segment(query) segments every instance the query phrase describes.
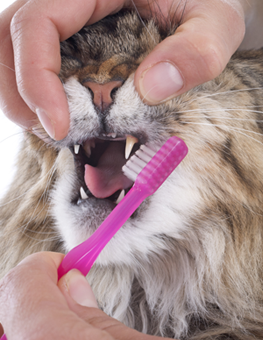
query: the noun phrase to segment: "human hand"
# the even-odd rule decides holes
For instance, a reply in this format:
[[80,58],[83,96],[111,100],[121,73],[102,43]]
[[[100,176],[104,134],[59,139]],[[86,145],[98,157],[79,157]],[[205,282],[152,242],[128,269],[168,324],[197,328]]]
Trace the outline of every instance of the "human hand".
[[[127,339],[132,340],[157,340],[162,338],[142,334],[125,326],[120,322],[108,316],[98,308],[94,295],[85,277],[78,270],[73,270],[68,273],[57,282],[57,269],[62,260],[64,255],[56,253],[46,252],[34,254],[25,259],[16,267],[9,272],[0,282],[0,319],[3,325],[8,340],[25,339],[29,340],[54,339],[58,339],[69,340],[73,339],[112,340],[116,339],[121,340]],[[0,326],[0,337],[2,335]]]
[[[24,128],[29,129],[36,123],[37,117],[52,138],[59,140],[66,136],[69,126],[69,115],[66,97],[61,83],[57,75],[60,69],[60,51],[59,42],[71,36],[86,24],[91,24],[106,16],[132,4],[132,0],[93,0],[89,1],[77,0],[19,0],[0,15],[0,39],[1,43],[0,60],[0,106],[9,118]],[[247,3],[243,0],[194,0],[190,1],[172,0],[151,2],[144,0],[133,0],[142,16],[146,17],[160,8],[165,16],[173,15],[174,11],[169,12],[169,8],[176,9],[176,15],[178,20],[183,16],[182,23],[174,35],[161,42],[141,64],[135,74],[135,86],[143,100],[149,104],[155,104],[180,94],[197,85],[216,77],[224,68],[229,59],[243,39],[245,28],[244,19]],[[153,3],[157,4],[151,11],[149,7]]]

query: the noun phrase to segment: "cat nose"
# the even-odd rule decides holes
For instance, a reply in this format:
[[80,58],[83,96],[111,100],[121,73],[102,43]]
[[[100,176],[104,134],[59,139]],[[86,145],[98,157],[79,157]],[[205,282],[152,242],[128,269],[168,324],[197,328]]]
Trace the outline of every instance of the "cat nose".
[[112,103],[114,94],[119,87],[123,84],[123,81],[111,81],[109,82],[104,84],[100,84],[93,82],[85,82],[84,85],[86,87],[92,92],[93,96],[93,102],[95,106],[96,106],[102,111],[106,110]]

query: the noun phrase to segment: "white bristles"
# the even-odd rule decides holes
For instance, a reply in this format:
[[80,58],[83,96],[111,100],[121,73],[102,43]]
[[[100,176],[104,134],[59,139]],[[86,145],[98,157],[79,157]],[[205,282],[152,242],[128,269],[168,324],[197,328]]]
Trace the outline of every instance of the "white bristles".
[[144,145],[142,145],[141,148],[142,151],[151,157],[152,157],[157,153],[149,147],[149,144],[148,146]]
[[124,165],[122,168],[123,171],[126,177],[127,177],[134,182],[135,182],[136,179],[138,174],[134,172],[134,171],[127,167],[127,165]]
[[145,153],[140,149],[137,151],[136,151],[135,155],[136,155],[141,159],[142,159],[147,163],[153,158],[151,157]]
[[138,174],[139,174],[142,169],[142,167],[137,164],[131,160],[130,159],[129,166],[132,170]]
[[135,182],[136,179],[138,175],[147,164],[151,161],[153,157],[160,148],[160,146],[158,145],[141,145],[140,149],[137,151],[123,167],[122,169],[126,177]]
[[147,161],[143,160],[140,158],[136,156],[132,156],[131,159],[131,161],[138,165],[142,170],[143,168],[144,167],[145,167],[147,163]]
[[184,141],[176,136],[172,136],[161,146],[157,144],[146,145],[142,145],[138,151],[132,156],[123,168],[124,175],[134,182],[134,189],[139,190],[143,189],[149,195],[153,194],[175,169],[186,155],[188,151],[188,149]]

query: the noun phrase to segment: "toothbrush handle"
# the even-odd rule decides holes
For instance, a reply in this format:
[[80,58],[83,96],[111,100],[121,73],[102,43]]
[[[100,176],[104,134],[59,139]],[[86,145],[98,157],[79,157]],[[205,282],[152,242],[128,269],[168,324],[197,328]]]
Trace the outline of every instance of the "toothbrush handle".
[[[149,192],[140,186],[135,184],[126,195],[122,201],[117,205],[91,237],[81,244],[70,251],[64,258],[58,270],[58,280],[71,269],[76,268],[86,276],[101,251],[114,235],[121,227],[149,194]],[[1,340],[7,340],[5,333],[0,339]],[[86,247],[86,253],[83,255],[85,249]],[[67,256],[70,252],[69,258]]]
[[142,202],[149,194],[144,187],[135,183],[135,184],[126,195],[122,201],[117,205],[91,237],[81,244],[70,251],[63,260],[58,270],[58,280],[70,270],[74,268],[78,269],[85,276],[87,275],[93,264],[101,251],[121,227],[139,206]]
[[[146,190],[139,185],[135,184],[126,195],[122,201],[117,205],[91,237],[81,244],[70,251],[63,260],[58,269],[58,280],[70,270],[74,268],[78,269],[85,276],[86,276],[97,258],[101,251],[114,235],[121,227],[149,194]],[[5,333],[0,339],[1,340],[7,340]],[[86,247],[86,253],[83,255],[85,249]],[[67,257],[69,253],[71,255]]]
[[[140,185],[136,185],[136,182],[134,185],[119,204],[114,209],[90,238],[78,246],[72,249],[64,258],[58,269],[58,280],[70,270],[74,268],[78,269],[85,276],[86,276],[100,253],[105,246],[133,213],[147,196],[149,196],[149,192]],[[1,340],[7,340],[5,333],[0,339]]]

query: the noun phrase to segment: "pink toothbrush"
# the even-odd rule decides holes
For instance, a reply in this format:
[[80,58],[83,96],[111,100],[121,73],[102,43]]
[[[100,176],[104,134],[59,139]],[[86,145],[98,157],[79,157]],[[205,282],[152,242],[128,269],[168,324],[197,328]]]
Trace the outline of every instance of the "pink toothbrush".
[[162,147],[151,144],[147,145],[142,145],[140,149],[130,159],[123,168],[124,174],[130,179],[135,182],[131,189],[90,238],[74,248],[66,255],[58,269],[58,280],[71,269],[76,268],[86,277],[93,264],[102,250],[120,228],[140,205],[145,198],[153,194],[161,185],[171,173],[176,168],[186,155],[188,151],[186,144],[180,138],[173,136],[167,140]]
[[[138,207],[146,197],[150,196],[156,191],[183,159],[186,155],[188,151],[186,144],[180,138],[173,136],[167,140],[167,141],[162,147],[151,144],[147,145],[142,145],[140,149],[130,159],[123,168],[124,174],[130,179],[135,182],[133,186],[127,194],[109,215],[92,236],[82,243],[71,250],[64,258],[58,269],[58,280],[71,269],[76,268],[86,277],[93,264],[100,253],[105,246],[126,221]],[[5,333],[0,340],[7,340]]]

